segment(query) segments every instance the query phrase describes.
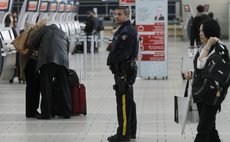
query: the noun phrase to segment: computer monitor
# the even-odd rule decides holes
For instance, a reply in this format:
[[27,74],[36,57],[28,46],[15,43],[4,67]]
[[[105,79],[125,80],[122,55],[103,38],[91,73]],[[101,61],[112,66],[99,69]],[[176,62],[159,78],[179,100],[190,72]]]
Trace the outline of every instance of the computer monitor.
[[26,8],[26,12],[37,12],[38,8],[39,1],[35,0],[28,0],[27,3]]
[[186,12],[190,12],[190,5],[186,4],[185,6],[184,4],[184,11]]
[[65,12],[71,12],[72,10],[72,5],[73,7],[72,3],[67,3],[66,6]]
[[49,12],[57,12],[58,2],[50,2],[49,5]]
[[48,12],[48,7],[49,9],[48,5],[49,7],[49,2],[47,1],[41,1],[40,3],[39,12]]
[[4,11],[5,12],[9,11],[10,1],[8,0],[0,0],[0,11]]
[[58,8],[58,12],[60,13],[65,12],[66,3],[62,2],[60,2]]
[[73,4],[72,11],[74,13],[78,13],[78,5],[76,3],[74,6]]

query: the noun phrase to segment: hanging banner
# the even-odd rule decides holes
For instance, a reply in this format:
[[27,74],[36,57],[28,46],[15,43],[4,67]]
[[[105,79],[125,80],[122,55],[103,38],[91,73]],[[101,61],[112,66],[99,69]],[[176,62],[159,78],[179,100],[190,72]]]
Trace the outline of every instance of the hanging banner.
[[166,0],[137,0],[136,3],[136,28],[141,39],[140,44],[139,68],[140,76],[144,78],[167,78],[168,74],[167,61],[167,29],[168,19],[167,21],[168,13],[167,11],[168,7],[168,1]]
[[119,0],[119,5],[126,6],[130,6],[135,5],[135,0]]

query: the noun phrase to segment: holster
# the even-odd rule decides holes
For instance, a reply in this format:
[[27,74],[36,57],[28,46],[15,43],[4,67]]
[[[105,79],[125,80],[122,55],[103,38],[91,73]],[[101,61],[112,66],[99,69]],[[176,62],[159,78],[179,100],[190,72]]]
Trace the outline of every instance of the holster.
[[125,76],[115,75],[115,83],[116,83],[113,87],[114,89],[117,93],[122,95],[125,94],[126,88],[126,80]]

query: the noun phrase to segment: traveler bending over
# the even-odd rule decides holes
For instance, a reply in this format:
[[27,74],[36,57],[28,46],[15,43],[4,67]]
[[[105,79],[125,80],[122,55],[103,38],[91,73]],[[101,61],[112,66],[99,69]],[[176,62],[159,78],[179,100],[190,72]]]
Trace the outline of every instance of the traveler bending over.
[[203,73],[205,68],[206,70],[206,63],[211,55],[216,53],[220,53],[220,50],[225,59],[229,61],[229,58],[228,51],[226,48],[218,38],[220,37],[220,27],[218,23],[214,20],[212,19],[208,19],[203,22],[200,27],[200,33],[199,33],[202,44],[194,58],[194,74],[190,71],[186,73],[185,74],[185,78],[188,79],[193,79],[192,86],[192,95],[194,99],[194,102],[197,103],[198,110],[200,119],[198,124],[197,131],[198,132],[194,141],[195,142],[220,142],[220,140],[218,132],[216,129],[216,115],[218,110],[220,110],[221,104],[222,103],[219,103],[214,105],[213,102],[214,102],[210,93],[212,93],[212,88],[208,87],[208,93],[207,93],[203,92],[199,94],[198,95],[198,89],[200,92],[200,88],[206,83],[203,80],[204,75],[208,75]]
[[38,55],[37,68],[40,72],[40,83],[42,99],[41,100],[41,115],[37,119],[50,119],[51,110],[52,102],[52,83],[54,76],[57,80],[60,90],[62,95],[61,101],[62,99],[61,109],[64,118],[70,118],[71,114],[71,100],[69,88],[68,83],[68,73],[69,61],[68,57],[69,47],[69,40],[67,35],[60,29],[56,25],[52,24],[52,25],[42,27],[32,33],[30,33],[28,41],[28,48],[34,48],[38,50]]
[[129,10],[125,7],[118,7],[115,11],[115,20],[120,26],[114,35],[112,43],[112,48],[108,56],[107,60],[107,64],[114,75],[115,84],[113,87],[115,91],[117,106],[117,112],[118,124],[117,133],[109,138],[108,136],[108,141],[113,142],[126,141],[130,141],[130,138],[135,140],[136,136],[136,127],[137,123],[136,116],[136,105],[134,101],[133,90],[133,85],[135,81],[137,72],[137,68],[135,60],[137,56],[138,51],[137,42],[137,33],[135,29],[132,25],[130,20],[128,19],[129,15]]
[[[26,117],[29,118],[33,118],[38,116],[39,114],[37,110],[39,108],[40,94],[40,79],[39,74],[36,69],[37,63],[38,51],[36,50],[31,50],[29,55],[25,56],[20,55],[20,78],[23,79],[25,78],[26,82],[26,104],[25,102],[26,108]],[[32,33],[39,29],[47,24],[48,20],[45,19],[41,21],[32,26],[31,24],[27,22],[25,26],[25,30],[30,31],[29,33]]]

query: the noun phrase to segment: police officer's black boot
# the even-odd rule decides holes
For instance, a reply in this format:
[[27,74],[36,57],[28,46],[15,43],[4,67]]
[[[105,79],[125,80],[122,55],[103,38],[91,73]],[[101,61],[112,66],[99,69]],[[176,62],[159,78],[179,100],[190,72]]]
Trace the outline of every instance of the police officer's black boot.
[[106,139],[110,142],[123,142],[130,141],[130,137],[124,136],[120,136],[117,134],[114,135],[109,137]]

